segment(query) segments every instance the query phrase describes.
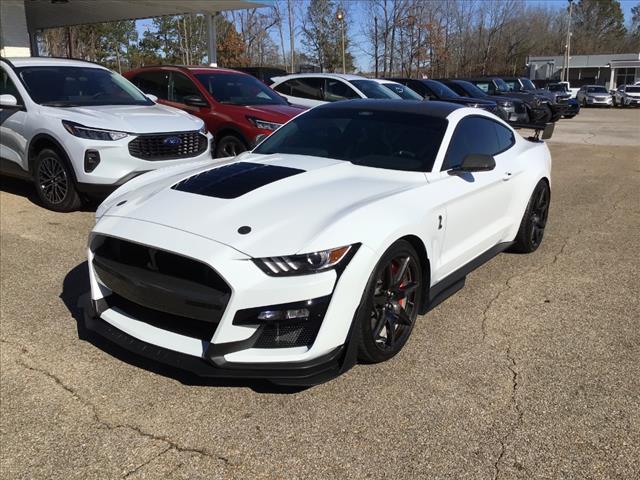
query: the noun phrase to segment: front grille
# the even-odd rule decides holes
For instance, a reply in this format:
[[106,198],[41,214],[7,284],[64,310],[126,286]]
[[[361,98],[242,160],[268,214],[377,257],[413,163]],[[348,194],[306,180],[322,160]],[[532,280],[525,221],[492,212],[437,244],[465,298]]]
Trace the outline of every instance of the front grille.
[[192,132],[164,133],[162,134],[141,135],[134,139],[128,144],[129,152],[132,156],[146,160],[163,160],[187,158],[194,157],[203,153],[207,147],[207,137],[196,131]]
[[137,320],[145,323],[154,327],[182,335],[210,342],[217,328],[218,323],[207,322],[170,314],[134,303],[115,293],[113,293],[105,298],[108,308],[113,308]]
[[320,327],[320,322],[310,321],[303,321],[292,323],[277,323],[265,325],[263,330],[260,336],[256,342],[253,348],[287,348],[305,346],[309,346],[314,342]]
[[140,314],[147,320],[155,315],[164,318],[164,324],[175,321],[182,334],[196,338],[210,340],[216,325],[222,317],[231,294],[230,286],[210,267],[198,261],[169,252],[111,237],[99,237],[94,240],[98,246],[95,250],[93,264],[95,271],[101,282],[117,296],[128,303],[120,306],[124,312],[135,318]]

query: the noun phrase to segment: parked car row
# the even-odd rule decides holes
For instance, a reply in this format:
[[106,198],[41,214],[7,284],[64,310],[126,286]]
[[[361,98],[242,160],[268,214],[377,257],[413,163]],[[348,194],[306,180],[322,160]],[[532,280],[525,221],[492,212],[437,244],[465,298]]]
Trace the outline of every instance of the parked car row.
[[326,103],[361,98],[395,100],[436,100],[485,110],[512,124],[540,124],[577,114],[566,102],[567,94],[537,91],[527,79],[507,79],[512,85],[497,77],[445,80],[399,78],[370,79],[354,75],[316,73],[275,76],[277,70],[249,70],[255,75],[261,74],[262,81],[239,71],[207,67],[157,66],[140,68],[123,74],[130,82],[97,64],[65,59],[31,58],[0,61],[2,76],[1,103],[3,111],[0,172],[32,180],[36,185],[39,198],[50,209],[64,211],[76,209],[87,197],[106,194],[141,173],[189,160],[231,157],[253,148],[271,133],[306,109]]

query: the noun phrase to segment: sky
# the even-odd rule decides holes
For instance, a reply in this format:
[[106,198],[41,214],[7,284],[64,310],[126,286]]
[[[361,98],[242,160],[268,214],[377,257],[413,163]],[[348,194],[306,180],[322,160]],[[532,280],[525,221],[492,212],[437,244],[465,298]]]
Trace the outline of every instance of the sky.
[[[355,44],[360,44],[364,41],[361,34],[364,15],[363,0],[357,2],[353,9],[354,18],[352,20],[351,34]],[[547,7],[553,9],[565,9],[567,5],[567,0],[524,0],[529,5]],[[355,46],[352,52],[354,54],[356,67],[362,71],[370,69],[369,60],[362,50],[362,49]],[[631,18],[631,8],[640,3],[640,0],[619,0],[624,14],[626,24],[630,26]],[[138,20],[136,24],[137,29],[140,35],[151,25],[151,20]],[[272,34],[274,42],[279,45],[279,39],[275,38],[276,33],[275,30]],[[344,0],[348,2],[352,0]]]

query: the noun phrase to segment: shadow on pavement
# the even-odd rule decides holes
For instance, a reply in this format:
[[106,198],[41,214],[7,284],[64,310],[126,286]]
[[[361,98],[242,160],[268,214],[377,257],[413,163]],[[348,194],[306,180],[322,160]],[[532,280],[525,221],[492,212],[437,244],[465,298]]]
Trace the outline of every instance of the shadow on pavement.
[[67,275],[63,282],[63,289],[60,297],[71,314],[76,321],[77,325],[78,338],[88,342],[112,356],[135,367],[144,369],[157,374],[174,379],[186,385],[192,386],[245,387],[259,393],[290,394],[299,392],[306,389],[306,387],[294,387],[278,386],[266,381],[257,380],[253,381],[241,379],[221,379],[200,377],[136,355],[101,337],[85,327],[83,303],[89,300],[89,293],[88,266],[86,261],[73,268]]
[[[14,195],[21,196],[29,200],[33,204],[41,208],[44,208],[40,202],[36,192],[35,187],[30,181],[4,176],[0,176],[0,190]],[[79,211],[86,212],[94,212],[102,200],[98,198],[86,198],[84,203],[79,209]]]

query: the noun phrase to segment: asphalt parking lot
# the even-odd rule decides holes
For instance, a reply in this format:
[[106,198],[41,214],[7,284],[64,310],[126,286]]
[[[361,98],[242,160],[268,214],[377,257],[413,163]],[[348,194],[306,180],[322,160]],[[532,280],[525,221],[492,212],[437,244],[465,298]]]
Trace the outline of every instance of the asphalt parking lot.
[[554,160],[550,220],[542,247],[532,255],[502,254],[469,276],[465,288],[419,321],[407,346],[393,361],[377,365],[360,365],[329,383],[301,391],[276,389],[259,382],[199,383],[135,359],[89,336],[79,326],[78,299],[88,290],[84,243],[94,220],[92,210],[61,215],[38,208],[28,185],[2,178],[1,208],[1,355],[0,359],[1,477],[8,479],[250,479],[414,478],[453,479],[640,479],[640,124],[640,110],[584,109],[576,119],[560,121],[550,145]]

